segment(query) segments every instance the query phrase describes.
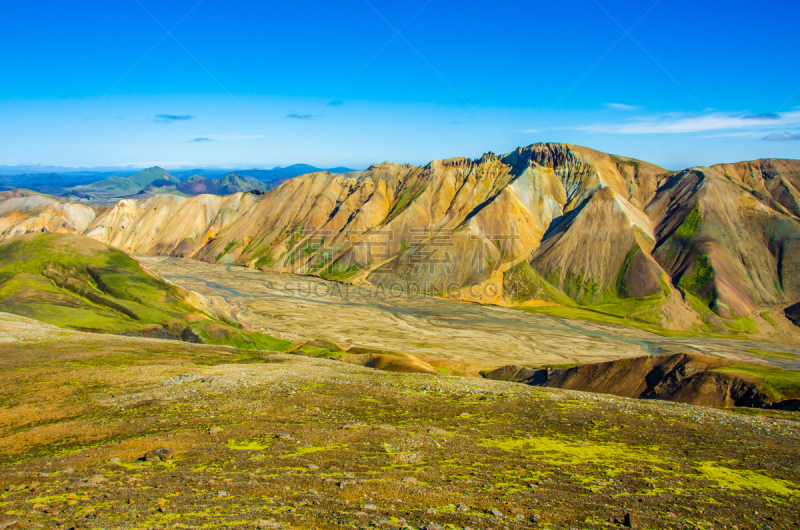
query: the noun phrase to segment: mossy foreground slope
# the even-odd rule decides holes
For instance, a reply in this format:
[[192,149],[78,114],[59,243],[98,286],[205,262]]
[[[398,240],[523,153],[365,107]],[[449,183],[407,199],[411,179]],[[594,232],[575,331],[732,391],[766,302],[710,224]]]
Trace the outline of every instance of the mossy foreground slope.
[[797,528],[800,523],[800,469],[797,465],[800,425],[788,412],[757,416],[663,402],[648,402],[479,379],[384,372],[328,360],[177,342],[70,332],[0,313],[0,374],[0,528],[123,529],[184,528],[350,528],[597,529],[619,527],[614,519],[642,528]]
[[229,344],[240,347],[284,349],[292,344],[260,334],[245,332],[222,312],[214,309],[200,296],[170,284],[149,273],[125,253],[86,237],[63,234],[28,234],[0,243],[0,306],[3,310],[61,327],[85,331],[126,334],[206,343]]

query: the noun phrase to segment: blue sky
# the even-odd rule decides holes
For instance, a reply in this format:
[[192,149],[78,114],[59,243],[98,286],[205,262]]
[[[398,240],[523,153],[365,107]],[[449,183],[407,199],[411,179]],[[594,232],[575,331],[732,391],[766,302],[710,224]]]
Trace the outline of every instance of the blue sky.
[[520,145],[543,141],[569,142],[650,161],[670,169],[764,157],[800,158],[800,46],[796,45],[800,3],[711,0],[516,2],[342,0],[338,2],[253,2],[121,0],[117,2],[5,2],[1,12],[5,23],[0,45],[0,165],[33,164],[81,167],[119,165],[262,167],[300,163],[361,168],[385,160],[423,164],[433,159],[507,152]]

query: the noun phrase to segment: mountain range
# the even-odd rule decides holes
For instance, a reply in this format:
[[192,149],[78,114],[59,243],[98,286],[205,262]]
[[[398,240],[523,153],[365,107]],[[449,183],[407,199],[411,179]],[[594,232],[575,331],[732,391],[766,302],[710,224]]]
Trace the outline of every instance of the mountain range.
[[[263,195],[239,193],[224,196],[160,194],[118,202],[109,208],[97,208],[40,196],[10,198],[0,204],[0,232],[5,238],[33,231],[56,231],[83,234],[130,253],[171,255],[350,282],[429,293],[458,300],[514,306],[537,311],[586,310],[675,329],[754,331],[753,320],[800,301],[800,161],[771,159],[669,171],[649,163],[568,144],[541,143],[500,155],[488,153],[478,159],[454,158],[418,166],[382,163],[361,171],[338,174],[318,172],[292,178]],[[163,187],[182,185],[152,169],[147,178]],[[190,185],[207,185],[195,178]]]
[[[0,172],[9,172],[0,176],[0,189],[8,190],[22,188],[44,193],[75,198],[93,198],[96,203],[137,195],[148,196],[155,193],[172,193],[194,195],[201,193],[226,194],[241,191],[264,191],[272,188],[291,178],[303,174],[322,171],[345,173],[353,170],[341,167],[325,170],[304,164],[296,164],[291,166],[268,169],[235,169],[224,171],[213,169],[176,170],[171,173],[157,166],[138,171],[107,172],[104,167],[95,171],[70,171],[66,168],[46,168],[58,170],[45,173],[22,172],[18,167],[0,166]],[[202,179],[210,181],[201,185],[186,186],[181,190],[174,186],[188,180],[198,181]]]
[[199,175],[192,176],[183,181],[159,167],[149,168],[129,177],[112,177],[86,185],[81,185],[70,188],[62,195],[66,197],[98,199],[133,198],[144,198],[159,194],[175,194],[185,196],[194,196],[202,194],[227,195],[244,191],[262,193],[268,191],[274,184],[260,181],[233,173],[218,179],[212,179]]

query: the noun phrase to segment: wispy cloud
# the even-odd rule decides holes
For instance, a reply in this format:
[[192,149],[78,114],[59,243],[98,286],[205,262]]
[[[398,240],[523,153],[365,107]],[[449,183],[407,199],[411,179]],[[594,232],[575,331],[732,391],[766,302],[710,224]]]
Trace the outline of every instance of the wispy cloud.
[[622,134],[661,134],[684,133],[699,133],[703,132],[747,129],[756,130],[775,129],[800,124],[800,110],[779,114],[746,114],[742,113],[734,114],[717,112],[698,116],[687,116],[674,114],[651,117],[638,117],[624,123],[596,124],[578,127],[577,129],[592,132]]
[[458,121],[449,121],[448,124],[451,125],[459,125],[462,123]]
[[750,120],[779,120],[781,119],[780,115],[773,113],[762,113],[758,114],[754,114],[748,115],[743,116],[743,119]]
[[762,140],[769,141],[775,141],[779,142],[784,141],[800,141],[800,134],[796,134],[787,132],[781,133],[772,133],[762,138]]
[[631,111],[639,109],[640,107],[634,105],[630,105],[621,103],[605,103],[606,107],[613,110],[626,111]]
[[178,121],[183,121],[190,120],[196,117],[192,115],[185,115],[163,114],[156,114],[154,121],[157,123],[172,123]]
[[190,143],[213,142],[214,142],[218,141],[207,137],[197,137],[193,139],[188,141]]
[[310,114],[303,114],[291,113],[286,116],[288,119],[307,120],[311,120],[317,118],[321,116],[317,116]]
[[344,105],[344,102],[340,99],[336,99],[331,101],[326,105],[329,106],[339,106]]

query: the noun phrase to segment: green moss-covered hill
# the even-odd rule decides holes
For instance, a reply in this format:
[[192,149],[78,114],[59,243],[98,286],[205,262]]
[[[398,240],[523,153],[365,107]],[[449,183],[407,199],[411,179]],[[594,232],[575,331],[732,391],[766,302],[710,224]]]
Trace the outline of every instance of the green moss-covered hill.
[[242,348],[285,350],[293,345],[263,334],[244,331],[239,324],[221,315],[214,315],[208,308],[202,309],[191,293],[148,273],[132,258],[123,252],[89,238],[75,235],[45,233],[24,235],[0,243],[0,310],[39,320],[56,326],[83,331],[135,335],[213,344],[226,344]]

